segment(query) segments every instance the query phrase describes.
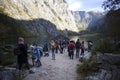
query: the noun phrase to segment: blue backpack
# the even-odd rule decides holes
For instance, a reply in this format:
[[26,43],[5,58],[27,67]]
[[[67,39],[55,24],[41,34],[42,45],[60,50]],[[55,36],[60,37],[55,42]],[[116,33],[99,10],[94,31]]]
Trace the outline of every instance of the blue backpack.
[[35,48],[34,51],[37,56],[38,57],[44,56],[43,55],[42,51],[38,48]]

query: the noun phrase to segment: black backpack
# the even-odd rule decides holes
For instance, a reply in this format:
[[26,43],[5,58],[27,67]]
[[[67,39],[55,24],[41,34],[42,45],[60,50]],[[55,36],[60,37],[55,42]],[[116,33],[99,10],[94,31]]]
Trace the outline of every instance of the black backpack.
[[76,42],[76,46],[75,44],[76,48],[80,48],[81,45],[80,42]]

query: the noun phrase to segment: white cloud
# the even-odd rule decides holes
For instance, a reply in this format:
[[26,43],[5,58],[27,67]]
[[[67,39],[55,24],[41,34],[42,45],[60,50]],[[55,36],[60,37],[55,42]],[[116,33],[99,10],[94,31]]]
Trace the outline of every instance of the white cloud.
[[94,11],[99,12],[97,11],[104,12],[104,10],[100,7],[95,7],[97,8],[93,8],[86,10],[89,11]]
[[79,10],[82,6],[82,2],[78,0],[73,0],[75,1],[71,0],[70,0],[69,5],[69,9],[71,10],[75,10],[73,11]]
[[66,0],[69,6],[69,9],[73,11],[84,11],[82,10],[87,11],[91,11],[95,10],[99,11],[103,11],[103,8],[102,10],[101,6],[104,0]]

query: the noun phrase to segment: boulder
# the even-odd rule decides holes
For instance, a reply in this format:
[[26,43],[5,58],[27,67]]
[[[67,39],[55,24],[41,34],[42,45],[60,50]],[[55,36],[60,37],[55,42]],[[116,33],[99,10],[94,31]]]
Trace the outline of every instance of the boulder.
[[95,62],[95,64],[99,64],[93,67],[99,67],[99,70],[96,72],[92,74],[94,75],[90,75],[87,77],[85,77],[89,80],[120,80],[120,55],[118,54],[106,54],[102,55],[104,54],[100,54],[95,57],[92,57],[95,59],[93,59]]

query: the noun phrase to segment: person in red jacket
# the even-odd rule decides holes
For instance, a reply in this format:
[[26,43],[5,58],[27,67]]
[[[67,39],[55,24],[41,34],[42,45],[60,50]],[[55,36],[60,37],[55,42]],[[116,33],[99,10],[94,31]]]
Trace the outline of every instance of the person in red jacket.
[[58,40],[55,40],[55,52],[58,53],[59,45],[59,44]]
[[74,55],[75,43],[74,41],[70,41],[68,45],[68,52],[70,59],[73,59]]

